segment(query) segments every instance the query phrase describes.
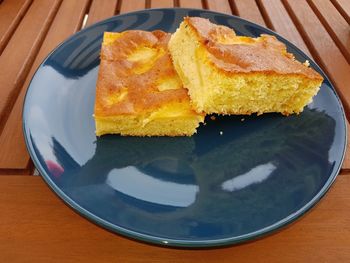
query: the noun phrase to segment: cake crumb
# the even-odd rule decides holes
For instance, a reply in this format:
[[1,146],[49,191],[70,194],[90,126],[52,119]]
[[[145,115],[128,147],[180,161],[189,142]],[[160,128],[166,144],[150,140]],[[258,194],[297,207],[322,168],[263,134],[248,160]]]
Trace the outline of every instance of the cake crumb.
[[307,67],[311,66],[310,65],[309,60],[306,60],[303,64]]
[[202,124],[205,126],[208,124],[205,122]]
[[224,132],[220,131],[220,135],[223,135],[223,133]]
[[214,121],[216,118],[215,116],[210,116],[210,119]]
[[245,119],[246,118],[241,118],[241,122],[243,122]]

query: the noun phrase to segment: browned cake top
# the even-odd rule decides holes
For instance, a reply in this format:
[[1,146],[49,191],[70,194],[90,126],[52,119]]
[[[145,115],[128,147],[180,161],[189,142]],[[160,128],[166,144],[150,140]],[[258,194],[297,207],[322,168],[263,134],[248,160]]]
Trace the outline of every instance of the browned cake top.
[[[151,111],[172,102],[185,102],[189,103],[189,98],[187,92],[178,81],[177,75],[172,65],[170,56],[167,49],[167,44],[171,35],[161,31],[148,32],[147,31],[126,31],[122,33],[115,33],[111,40],[105,35],[101,53],[101,60],[96,91],[95,116],[110,116],[122,114],[135,114]],[[175,83],[166,89],[162,89],[162,83],[166,82]]]
[[273,36],[264,34],[257,38],[243,37],[237,36],[233,30],[227,27],[214,24],[207,19],[196,17],[186,17],[185,22],[195,30],[199,39],[210,53],[209,59],[213,62],[216,67],[227,72],[244,73],[259,72],[285,74],[300,74],[313,79],[323,79],[317,72],[310,68],[295,60],[293,54],[287,52],[285,44],[279,41]]

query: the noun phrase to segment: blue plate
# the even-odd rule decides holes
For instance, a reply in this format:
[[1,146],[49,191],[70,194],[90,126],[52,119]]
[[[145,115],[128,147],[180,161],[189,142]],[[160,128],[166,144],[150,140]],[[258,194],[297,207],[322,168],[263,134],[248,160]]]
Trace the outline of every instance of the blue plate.
[[[338,173],[343,160],[346,142],[346,128],[343,108],[337,94],[326,76],[314,62],[295,46],[272,31],[237,17],[204,10],[180,9],[152,9],[116,16],[96,24],[72,36],[53,51],[40,66],[32,80],[26,96],[23,115],[24,133],[28,149],[35,165],[46,182],[66,203],[86,218],[110,230],[129,237],[161,245],[197,247],[225,245],[250,240],[274,231],[290,223],[302,215],[319,201],[331,185]],[[288,49],[301,61],[309,60],[312,67],[325,77],[320,91],[311,104],[298,116],[284,117],[278,114],[267,114],[260,116],[219,116],[215,121],[207,118],[207,126],[201,126],[195,136],[174,138],[166,137],[141,138],[135,137],[105,136],[97,138],[94,133],[93,109],[95,96],[95,85],[98,72],[100,47],[104,31],[120,31],[133,29],[174,31],[186,15],[205,17],[216,23],[232,27],[238,34],[256,37],[262,33],[272,34],[287,45]]]

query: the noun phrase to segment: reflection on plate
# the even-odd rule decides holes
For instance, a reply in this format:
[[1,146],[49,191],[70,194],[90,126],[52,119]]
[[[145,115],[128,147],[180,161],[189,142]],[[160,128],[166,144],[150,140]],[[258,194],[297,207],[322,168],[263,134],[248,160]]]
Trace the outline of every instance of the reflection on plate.
[[[92,118],[95,84],[98,66],[98,57],[103,31],[118,31],[134,29],[174,31],[184,15],[209,17],[213,22],[233,27],[237,33],[252,36],[271,32],[257,25],[235,17],[202,10],[176,9],[157,9],[136,12],[111,18],[78,33],[58,47],[41,65],[31,83],[26,99],[23,118],[26,141],[33,160],[46,182],[66,202],[84,216],[113,231],[135,238],[154,243],[177,246],[210,246],[230,244],[248,240],[278,229],[302,215],[323,196],[337,175],[343,158],[346,140],[346,129],[342,107],[330,83],[326,79],[314,101],[300,116],[284,117],[278,114],[267,114],[260,116],[220,116],[213,120],[208,118],[207,125],[199,128],[198,134],[191,137],[154,137],[150,138],[113,136],[109,135],[97,138],[94,134],[94,123]],[[280,38],[300,61],[311,60],[292,45]],[[315,63],[310,65],[321,72]]]

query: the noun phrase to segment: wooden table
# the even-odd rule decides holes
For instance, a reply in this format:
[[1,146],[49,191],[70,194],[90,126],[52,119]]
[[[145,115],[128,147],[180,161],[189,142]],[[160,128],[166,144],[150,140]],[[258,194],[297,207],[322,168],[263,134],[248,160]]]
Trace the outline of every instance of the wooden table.
[[334,185],[324,199],[310,212],[301,219],[283,230],[260,240],[241,245],[218,249],[198,250],[188,250],[161,248],[126,239],[94,225],[74,212],[52,193],[39,176],[32,176],[34,167],[26,150],[22,134],[21,113],[24,95],[33,73],[43,59],[53,48],[70,35],[91,24],[110,16],[139,9],[176,6],[208,9],[240,16],[272,29],[276,31],[294,43],[315,59],[332,80],[343,102],[348,118],[350,118],[350,0],[182,0],[0,0],[0,193],[0,262],[202,262],[350,262],[350,156],[346,157],[341,172]]

